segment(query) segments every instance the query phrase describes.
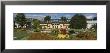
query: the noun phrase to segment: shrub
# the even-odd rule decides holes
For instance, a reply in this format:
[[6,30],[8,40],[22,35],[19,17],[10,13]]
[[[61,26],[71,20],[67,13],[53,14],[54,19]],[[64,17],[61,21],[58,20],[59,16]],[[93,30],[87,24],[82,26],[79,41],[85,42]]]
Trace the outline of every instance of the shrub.
[[34,32],[40,32],[40,29],[34,29]]
[[21,29],[22,31],[26,31],[26,29]]
[[76,40],[96,40],[96,35],[91,32],[82,32],[77,35],[76,36]]
[[61,27],[60,31],[62,32],[60,33],[64,35],[67,34],[66,29],[62,29]]
[[51,34],[54,35],[58,35],[59,32],[58,29],[52,29]]
[[69,30],[69,35],[73,34],[74,33],[76,32],[73,30]]

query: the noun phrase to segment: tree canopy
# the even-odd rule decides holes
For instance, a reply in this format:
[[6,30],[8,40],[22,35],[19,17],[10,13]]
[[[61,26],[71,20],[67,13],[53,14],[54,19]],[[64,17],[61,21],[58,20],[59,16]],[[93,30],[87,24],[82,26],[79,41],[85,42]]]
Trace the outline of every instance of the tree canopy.
[[24,14],[22,13],[17,13],[16,17],[15,18],[15,22],[22,26],[23,27],[26,23],[27,20],[26,19]]
[[97,20],[97,17],[94,17],[93,20]]
[[41,28],[40,23],[41,22],[37,19],[34,19],[32,22],[33,29],[35,29],[35,32],[39,32]]
[[87,24],[86,21],[86,17],[84,15],[80,14],[75,14],[77,15],[74,15],[71,19],[69,23],[70,23],[69,27],[73,29],[79,29],[86,28]]
[[33,25],[35,29],[40,27],[40,21],[37,19],[33,19],[32,24]]
[[62,23],[63,22],[67,21],[67,18],[62,16],[61,19]]
[[44,19],[45,22],[50,21],[51,17],[52,16],[46,16]]

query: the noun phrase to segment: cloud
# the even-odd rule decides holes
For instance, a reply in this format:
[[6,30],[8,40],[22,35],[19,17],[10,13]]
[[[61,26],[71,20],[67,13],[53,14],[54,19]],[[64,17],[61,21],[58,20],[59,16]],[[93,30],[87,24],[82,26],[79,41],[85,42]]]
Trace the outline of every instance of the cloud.
[[63,16],[67,17],[70,17],[72,15],[67,14]]
[[88,19],[93,19],[95,17],[91,15],[90,15],[85,17]]
[[72,18],[73,15],[69,14],[68,14],[63,15],[67,18],[70,18],[68,19]]
[[42,21],[43,20],[44,20],[45,15],[31,15],[33,14],[29,15],[30,14],[26,15],[26,18],[32,18],[37,19]]
[[93,19],[95,16],[96,18],[96,14],[83,14],[85,15],[87,19]]
[[56,13],[48,13],[48,15],[53,16],[58,16],[58,14]]

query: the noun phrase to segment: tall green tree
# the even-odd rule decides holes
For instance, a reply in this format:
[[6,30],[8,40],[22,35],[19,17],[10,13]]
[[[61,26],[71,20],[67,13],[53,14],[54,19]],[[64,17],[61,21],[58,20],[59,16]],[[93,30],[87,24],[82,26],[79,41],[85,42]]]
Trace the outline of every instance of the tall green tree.
[[14,28],[18,26],[15,25],[15,20],[14,23]]
[[66,22],[67,20],[67,18],[62,16],[61,19],[62,22]]
[[41,27],[40,25],[40,21],[37,19],[33,19],[32,23],[33,27],[34,28],[36,32],[40,31]]
[[22,13],[17,13],[16,17],[15,18],[15,22],[19,24],[20,25],[21,25],[22,29],[23,27],[26,23],[26,19],[24,14]]
[[74,15],[71,19],[69,23],[70,23],[69,27],[73,29],[80,29],[84,28],[85,29],[87,25],[86,18],[84,15],[80,14],[75,14],[77,15]]
[[97,20],[97,17],[94,17],[93,20]]
[[90,28],[95,28],[93,29],[97,30],[97,24],[95,24]]
[[44,19],[45,22],[49,22],[51,18],[51,16],[46,16]]

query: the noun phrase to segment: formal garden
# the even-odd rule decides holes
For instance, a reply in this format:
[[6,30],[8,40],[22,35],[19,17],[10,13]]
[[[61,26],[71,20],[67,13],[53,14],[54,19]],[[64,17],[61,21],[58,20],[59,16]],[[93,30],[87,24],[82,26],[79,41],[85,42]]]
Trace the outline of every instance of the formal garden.
[[[69,27],[71,29],[60,28],[59,30],[58,28],[49,30],[51,32],[42,32],[41,33],[42,29],[40,25],[40,21],[37,19],[30,20],[32,21],[30,22],[28,22],[29,20],[26,19],[24,14],[22,13],[18,13],[15,18],[15,22],[19,24],[20,28],[19,26],[18,29],[16,25],[14,25],[14,40],[96,40],[97,38],[97,25],[93,25],[91,28],[87,29],[86,27],[87,25],[85,16],[77,14],[73,17],[71,19],[69,23],[70,24]],[[51,18],[48,16],[47,15],[44,19],[45,21],[49,21]],[[60,19],[64,20],[62,21],[66,21],[66,18],[64,17]],[[25,28],[24,26],[25,24]]]

